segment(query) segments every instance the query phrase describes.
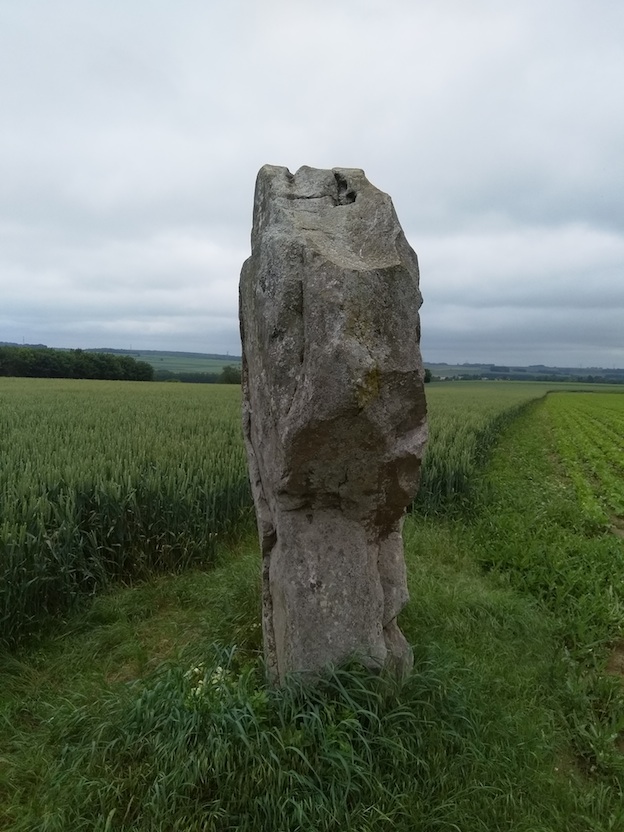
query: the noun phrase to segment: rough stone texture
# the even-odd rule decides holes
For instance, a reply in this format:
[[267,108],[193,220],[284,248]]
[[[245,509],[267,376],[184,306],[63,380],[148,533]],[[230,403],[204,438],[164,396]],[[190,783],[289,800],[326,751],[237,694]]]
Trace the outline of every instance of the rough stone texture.
[[408,598],[401,532],[404,511],[417,490],[421,459],[427,435],[418,310],[421,304],[417,258],[402,231],[389,196],[375,188],[358,168],[325,170],[301,167],[294,176],[285,167],[263,166],[258,175],[255,194],[251,257],[243,265],[240,287],[240,313],[243,350],[243,425],[263,556],[263,630],[266,660],[271,677],[279,684],[290,671],[312,671],[355,655],[371,667],[388,667],[400,674],[411,668],[412,652],[395,620]]

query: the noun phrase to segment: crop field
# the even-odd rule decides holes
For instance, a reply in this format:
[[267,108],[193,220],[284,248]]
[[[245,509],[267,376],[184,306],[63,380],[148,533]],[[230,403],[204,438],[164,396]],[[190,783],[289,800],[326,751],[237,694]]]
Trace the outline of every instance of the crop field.
[[540,383],[510,382],[454,382],[427,385],[430,436],[416,506],[425,511],[434,511],[448,505],[450,500],[460,500],[469,496],[475,470],[483,461],[501,429],[529,402],[545,395],[549,388]]
[[191,830],[266,829],[371,832],[441,829],[544,830],[575,832],[624,829],[624,548],[621,532],[623,396],[605,392],[544,394],[552,387],[537,383],[435,383],[427,386],[431,436],[419,499],[404,529],[411,600],[401,615],[401,628],[414,648],[415,672],[402,684],[349,667],[332,672],[311,690],[294,679],[281,690],[265,686],[261,653],[259,569],[239,420],[240,392],[235,386],[2,379],[0,391],[0,828],[10,830]]
[[[158,571],[178,571],[190,565],[210,565],[217,543],[252,521],[251,505],[239,419],[240,389],[232,386],[151,384],[74,380],[9,379],[0,379],[0,643],[12,644],[37,631],[49,617],[64,613],[83,597],[99,590],[113,580],[129,582]],[[545,386],[533,383],[428,384],[430,436],[416,508],[427,514],[468,498],[474,471],[481,465],[500,428],[526,403],[544,394]]]
[[0,395],[0,642],[10,643],[37,629],[49,616],[66,611],[80,597],[103,587],[112,579],[127,581],[158,571],[178,570],[190,564],[209,564],[216,543],[249,515],[249,496],[238,417],[240,392],[236,387],[213,385],[184,385],[182,395],[180,385],[50,380],[2,379]]
[[551,398],[548,408],[555,425],[558,450],[568,476],[573,482],[584,508],[600,522],[612,524],[615,530],[624,534],[624,396],[615,394],[596,394],[589,396],[569,393]]
[[[93,593],[113,580],[130,581],[158,571],[179,570],[189,565],[210,564],[217,542],[251,520],[250,499],[239,419],[240,389],[231,386],[147,384],[124,382],[13,379],[0,379],[0,643],[11,644],[38,630],[49,617],[67,611],[84,595]],[[430,438],[418,502],[419,510],[435,511],[452,498],[466,496],[473,471],[506,418],[526,402],[544,393],[537,384],[483,384],[429,385]]]

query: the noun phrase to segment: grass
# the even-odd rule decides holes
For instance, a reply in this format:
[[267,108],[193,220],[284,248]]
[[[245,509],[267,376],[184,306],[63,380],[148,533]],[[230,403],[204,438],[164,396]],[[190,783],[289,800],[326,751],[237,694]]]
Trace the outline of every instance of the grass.
[[295,678],[282,691],[265,688],[260,650],[258,557],[253,536],[244,539],[234,551],[222,548],[217,569],[161,578],[96,598],[90,610],[71,619],[63,632],[2,659],[0,695],[0,827],[12,830],[315,830],[484,830],[583,832],[624,828],[624,770],[618,745],[624,712],[621,679],[606,671],[622,629],[620,577],[623,542],[586,515],[555,454],[555,434],[547,400],[528,410],[507,429],[480,483],[479,499],[463,519],[421,515],[408,518],[405,532],[411,599],[400,626],[415,646],[415,672],[402,686],[354,667],[331,671],[316,689],[303,688]]
[[[3,671],[3,722],[5,826],[11,829],[241,829],[454,829],[530,829],[533,822],[550,814],[553,797],[567,805],[569,786],[557,778],[552,740],[561,741],[549,707],[553,694],[535,696],[551,670],[542,648],[552,629],[536,608],[483,579],[448,533],[445,539],[435,525],[411,523],[408,532],[414,598],[404,618],[404,628],[416,645],[416,672],[403,687],[353,668],[334,672],[315,690],[304,689],[295,680],[281,692],[264,688],[259,657],[257,558],[251,542],[242,547],[236,561],[214,572],[179,576],[97,599],[90,614],[74,621],[72,633],[10,661]],[[215,636],[224,644],[238,643],[237,649],[212,647]],[[461,578],[448,581],[462,561]],[[67,680],[67,666],[80,670]],[[439,563],[434,546],[446,554]]]
[[447,382],[429,384],[427,391],[427,400],[430,436],[424,459],[420,486],[415,505],[422,513],[440,513],[469,502],[472,498],[477,471],[482,467],[501,430],[508,424],[531,402],[546,395],[548,388],[538,383]]
[[266,688],[261,656],[259,562],[254,535],[243,533],[238,545],[217,542],[210,558],[215,568],[162,576],[102,594],[46,635],[37,634],[17,652],[0,652],[0,829],[23,830],[255,830],[418,830],[519,830],[523,832],[583,832],[624,829],[624,696],[620,664],[623,628],[624,542],[583,497],[559,453],[560,397],[530,405],[511,385],[519,409],[496,444],[490,433],[489,463],[462,501],[463,511],[447,515],[430,511],[409,517],[404,531],[411,597],[400,624],[415,649],[415,673],[402,685],[353,667],[330,670],[317,688],[304,688],[296,678],[281,691]]
[[[11,648],[44,631],[112,583],[143,580],[151,575],[211,563],[217,546],[250,520],[251,500],[240,423],[240,389],[232,385],[154,384],[76,380],[4,378],[0,380],[0,580],[0,645]],[[417,507],[423,513],[443,512],[471,501],[473,483],[500,431],[530,401],[545,394],[547,387],[538,383],[474,383],[428,384],[431,436],[425,457]]]
[[570,731],[574,757],[584,772],[605,777],[624,807],[624,692],[621,672],[614,673],[624,634],[624,542],[595,512],[593,504],[584,501],[557,452],[561,401],[555,395],[523,416],[496,449],[482,489],[484,504],[469,527],[476,562],[515,591],[537,599],[556,624],[562,660],[566,669],[561,702]]
[[153,574],[211,562],[217,545],[251,516],[250,497],[240,425],[240,390],[230,385],[178,385],[72,380],[0,379],[0,645],[11,647],[53,625],[55,620],[113,582],[140,580]]

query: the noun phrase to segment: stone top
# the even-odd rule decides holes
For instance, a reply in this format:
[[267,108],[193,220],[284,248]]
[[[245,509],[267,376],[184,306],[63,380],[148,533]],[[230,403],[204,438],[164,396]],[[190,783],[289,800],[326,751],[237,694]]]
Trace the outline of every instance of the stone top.
[[284,166],[264,165],[259,172],[256,185],[252,239],[263,237],[268,228],[299,232],[306,245],[318,251],[341,268],[357,271],[388,267],[402,262],[411,251],[402,233],[390,197],[369,182],[363,170],[358,168],[345,168],[319,169],[302,165],[294,175]]

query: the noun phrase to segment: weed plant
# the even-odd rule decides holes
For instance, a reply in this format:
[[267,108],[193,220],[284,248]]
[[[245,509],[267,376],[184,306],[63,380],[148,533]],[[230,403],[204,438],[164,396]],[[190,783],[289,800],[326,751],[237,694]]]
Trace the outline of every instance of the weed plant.
[[[470,566],[457,581],[449,580],[464,555],[438,539],[434,525],[419,529],[412,520],[409,532],[410,560],[421,559],[414,541],[446,550],[446,563],[413,573],[413,599],[402,626],[417,645],[415,671],[403,684],[354,667],[330,670],[314,687],[295,677],[281,690],[266,688],[258,647],[257,588],[249,566],[258,562],[252,552],[215,573],[220,590],[232,589],[240,605],[235,627],[241,642],[237,649],[210,647],[201,617],[202,605],[209,621],[234,620],[227,605],[200,576],[161,579],[150,597],[164,595],[161,613],[146,605],[145,590],[133,589],[98,601],[100,624],[67,638],[56,650],[29,654],[20,666],[5,667],[4,712],[3,746],[7,751],[0,791],[5,797],[4,827],[13,830],[285,830],[391,830],[470,829],[480,830],[585,829],[583,823],[564,823],[576,805],[591,811],[592,794],[577,798],[575,781],[557,770],[562,741],[553,715],[549,657],[543,649],[552,632],[534,607],[489,584]],[[146,621],[143,634],[154,654],[187,621],[176,653],[131,680],[111,675],[110,655],[120,657],[109,638],[111,628],[129,620]],[[69,683],[60,672],[71,656],[80,671]],[[192,618],[202,633],[187,644]]]
[[[264,688],[260,663],[238,666],[231,651],[187,670],[172,666],[160,672],[147,686],[103,697],[98,704],[58,713],[49,740],[58,747],[57,761],[46,773],[43,788],[33,795],[26,814],[14,829],[42,829],[204,830],[313,829],[319,832],[440,828],[518,829],[520,820],[543,818],[552,795],[554,776],[541,783],[535,771],[552,763],[552,753],[536,726],[503,723],[483,679],[448,655],[433,653],[402,686],[354,667],[330,672],[312,688],[294,678],[281,691]],[[517,780],[520,771],[522,786],[531,796],[524,806]],[[519,742],[510,749],[510,734]]]

